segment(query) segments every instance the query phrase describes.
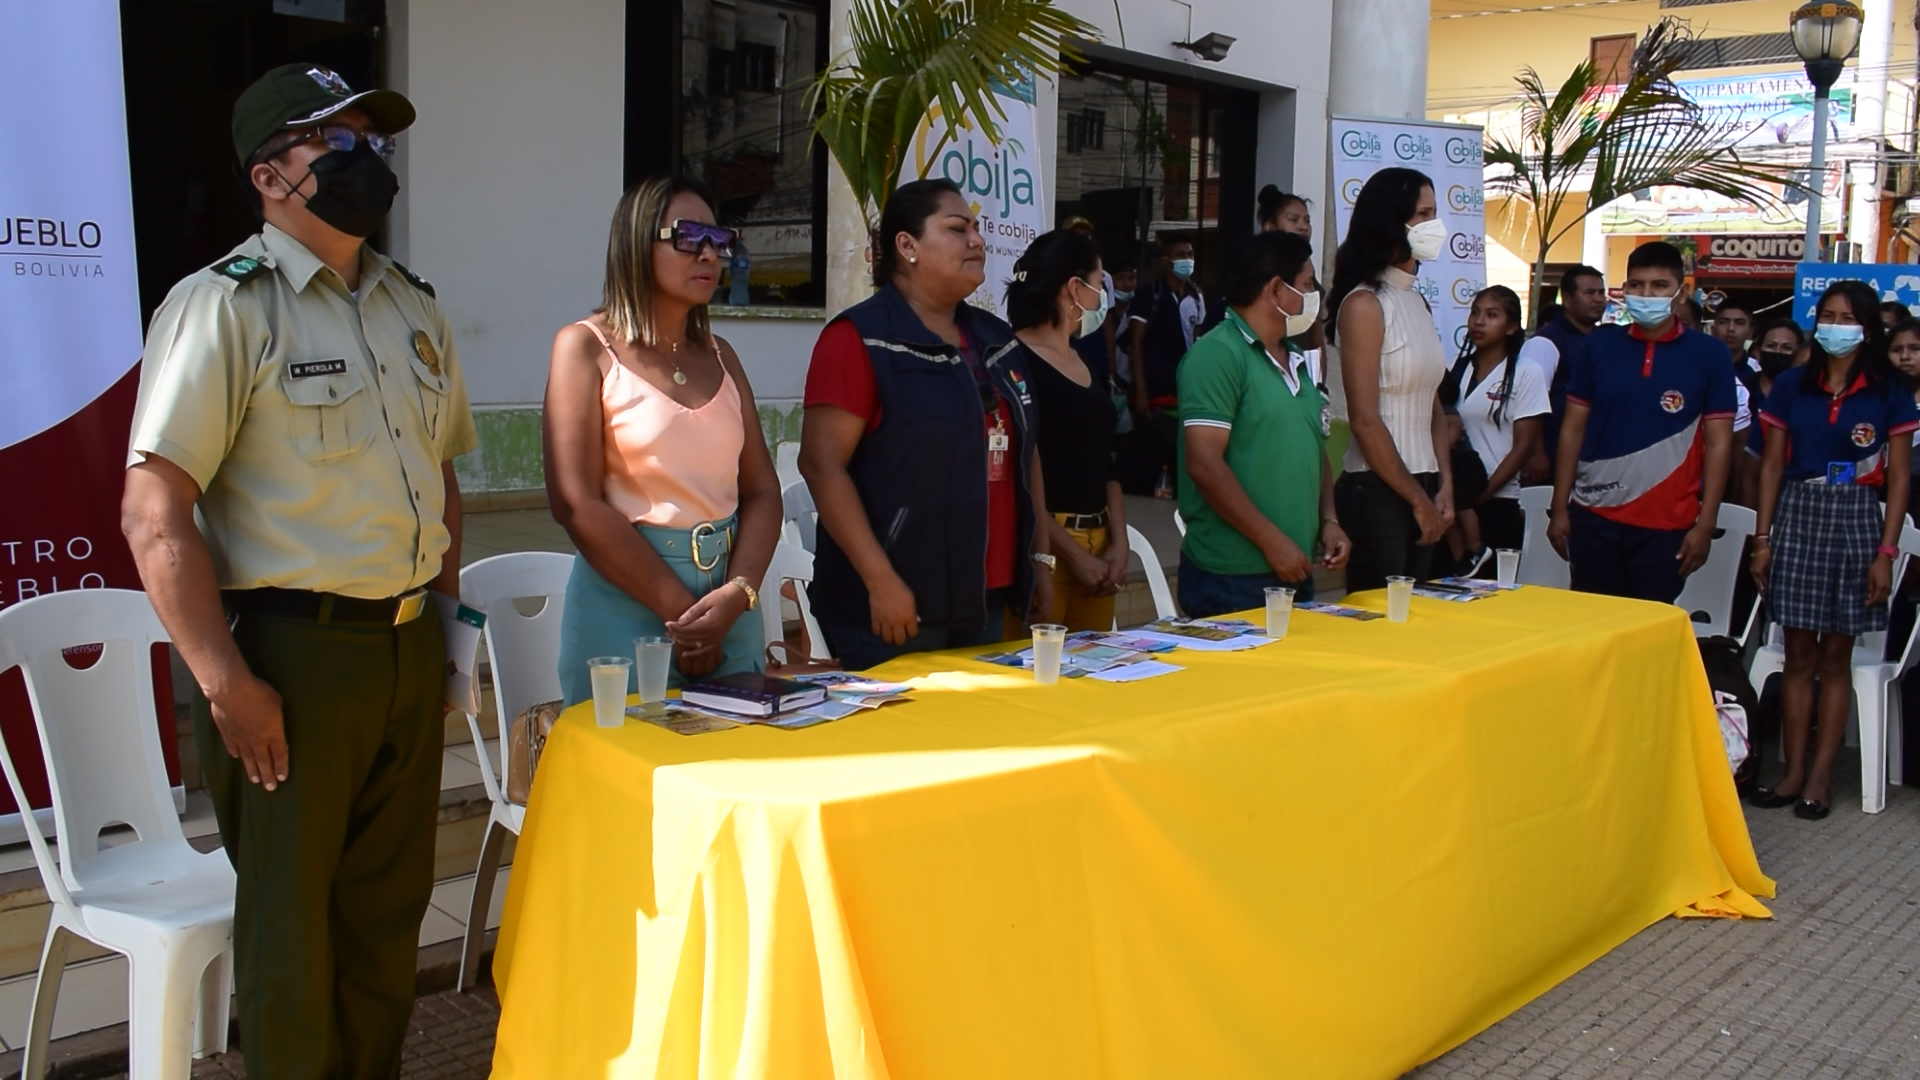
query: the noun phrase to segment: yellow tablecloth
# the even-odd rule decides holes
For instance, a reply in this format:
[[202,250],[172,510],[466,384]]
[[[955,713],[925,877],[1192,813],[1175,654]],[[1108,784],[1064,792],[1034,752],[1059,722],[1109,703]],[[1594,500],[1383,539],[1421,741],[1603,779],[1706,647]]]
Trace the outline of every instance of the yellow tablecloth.
[[[1171,653],[1184,672],[1129,686],[1074,679],[1052,687],[951,653],[903,658],[877,674],[922,679],[912,702],[798,732],[754,728],[684,737],[639,722],[598,730],[586,705],[563,717],[544,755],[513,870],[495,971],[502,986],[495,1077],[1391,1078],[1469,1038],[1653,922],[1674,914],[1764,915],[1773,884],[1759,871],[1731,781],[1688,622],[1670,607],[1531,588],[1466,605],[1416,598],[1408,625],[1297,613],[1286,641],[1239,654]],[[1349,602],[1382,609],[1377,593]]]

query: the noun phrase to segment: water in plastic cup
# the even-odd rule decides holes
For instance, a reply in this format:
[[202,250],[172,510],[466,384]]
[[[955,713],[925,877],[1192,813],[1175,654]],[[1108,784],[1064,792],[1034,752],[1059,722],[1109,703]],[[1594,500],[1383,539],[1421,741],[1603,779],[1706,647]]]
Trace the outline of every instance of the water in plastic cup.
[[643,707],[651,711],[665,701],[668,688],[672,648],[671,640],[664,637],[641,637],[634,640],[638,696]]
[[1055,684],[1059,677],[1066,626],[1057,624],[1037,624],[1032,627],[1035,681],[1040,684]]
[[1522,552],[1512,549],[1500,549],[1496,551],[1497,569],[1497,583],[1502,586],[1515,585]]
[[602,727],[620,727],[623,722],[629,676],[633,661],[624,657],[598,657],[587,661],[589,667],[596,723]]
[[1389,576],[1387,580],[1387,618],[1389,622],[1402,623],[1408,621],[1414,578],[1405,576]]
[[1295,589],[1281,587],[1265,588],[1266,620],[1266,633],[1269,638],[1280,639],[1286,636],[1295,594]]

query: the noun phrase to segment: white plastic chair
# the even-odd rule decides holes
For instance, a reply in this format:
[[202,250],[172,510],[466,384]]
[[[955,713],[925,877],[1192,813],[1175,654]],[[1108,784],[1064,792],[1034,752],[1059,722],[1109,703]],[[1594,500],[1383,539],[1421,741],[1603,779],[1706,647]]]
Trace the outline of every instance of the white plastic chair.
[[1127,525],[1129,552],[1140,559],[1147,582],[1157,618],[1168,618],[1176,616],[1177,612],[1167,577],[1155,550],[1143,534],[1135,526]]
[[817,510],[809,489],[802,479],[784,486],[782,490],[783,516],[783,539],[797,545],[810,555],[816,551],[817,529]]
[[1516,580],[1524,584],[1565,589],[1570,588],[1570,566],[1552,547],[1546,535],[1553,489],[1548,485],[1521,488],[1519,500],[1524,512],[1524,528],[1521,561]]
[[[0,671],[22,667],[51,790],[59,847],[56,857],[33,814],[21,816],[51,907],[20,1076],[35,1080],[47,1074],[48,1043],[66,958],[75,937],[129,958],[129,1056],[132,1080],[188,1080],[192,1058],[225,1050],[232,977],[232,930],[236,877],[224,852],[200,853],[189,844],[176,814],[158,734],[151,663],[152,646],[170,640],[143,592],[87,589],[46,595],[0,611]],[[98,642],[103,648],[92,666],[78,671],[63,657],[63,648]],[[0,763],[17,806],[29,805],[9,750],[0,743]],[[104,831],[120,824],[132,828],[134,840],[108,847],[100,842]]]
[[783,489],[800,480],[801,476],[798,466],[800,446],[799,442],[780,442],[774,448],[774,455],[777,479]]
[[1716,514],[1717,534],[1712,541],[1706,561],[1688,578],[1675,604],[1688,613],[1697,637],[1731,636],[1735,615],[1732,610],[1735,589],[1740,576],[1747,568],[1744,545],[1756,526],[1756,514],[1752,509],[1723,503]]
[[[558,672],[561,620],[574,556],[548,552],[520,552],[489,557],[463,568],[460,578],[461,602],[485,614],[484,636],[489,661],[498,729],[499,762],[497,772],[477,716],[466,714],[484,788],[491,805],[473,885],[463,940],[457,990],[465,992],[474,983],[500,860],[507,834],[520,835],[526,808],[507,799],[511,746],[508,729],[513,720],[532,705],[563,698]],[[513,601],[543,597],[544,603],[536,615],[522,615]]]
[[[1879,813],[1884,809],[1888,782],[1903,782],[1900,678],[1915,662],[1915,641],[1920,638],[1920,621],[1916,622],[1896,662],[1885,661],[1885,632],[1862,635],[1852,653],[1852,679],[1862,770],[1862,808],[1865,813]],[[1766,642],[1757,650],[1749,666],[1749,678],[1756,690],[1763,687],[1767,678],[1784,670],[1784,637],[1777,624],[1768,626]],[[1904,570],[1920,552],[1920,529],[1905,524],[1898,544],[1902,554],[1893,576],[1893,591],[1897,593]]]
[[828,659],[823,635],[811,612],[806,590],[813,578],[813,555],[799,545],[783,539],[777,545],[760,589],[761,602],[759,606],[766,643],[780,642],[784,637],[781,606],[775,602],[779,597],[781,584],[792,582],[800,619],[806,633],[812,660]]
[[1183,539],[1187,532],[1187,526],[1180,511],[1176,508],[1173,512],[1173,522],[1180,535]]

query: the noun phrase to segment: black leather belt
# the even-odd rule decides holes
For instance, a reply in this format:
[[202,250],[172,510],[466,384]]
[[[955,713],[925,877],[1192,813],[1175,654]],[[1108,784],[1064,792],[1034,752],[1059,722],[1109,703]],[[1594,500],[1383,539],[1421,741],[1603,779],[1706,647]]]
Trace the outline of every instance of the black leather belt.
[[384,626],[404,625],[419,617],[427,608],[427,589],[421,588],[395,598],[375,599],[354,598],[329,593],[273,588],[222,591],[223,604],[229,612],[249,612],[316,621],[321,624]]
[[1108,512],[1104,510],[1095,514],[1068,514],[1060,515],[1061,523],[1066,529],[1087,530],[1106,528],[1109,523]]

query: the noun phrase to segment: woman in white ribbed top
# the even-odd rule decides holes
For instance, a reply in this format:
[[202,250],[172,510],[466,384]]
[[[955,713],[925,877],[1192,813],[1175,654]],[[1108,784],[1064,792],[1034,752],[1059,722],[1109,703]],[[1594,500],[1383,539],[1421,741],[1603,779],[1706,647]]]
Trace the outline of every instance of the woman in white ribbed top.
[[1358,194],[1346,237],[1336,252],[1327,346],[1335,411],[1348,419],[1352,437],[1335,493],[1336,511],[1353,544],[1347,579],[1349,591],[1381,588],[1389,576],[1426,577],[1432,548],[1454,518],[1446,425],[1437,391],[1448,365],[1428,304],[1414,288],[1419,261],[1438,257],[1448,233],[1437,215],[1431,179],[1414,169],[1386,168],[1374,174]]

